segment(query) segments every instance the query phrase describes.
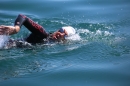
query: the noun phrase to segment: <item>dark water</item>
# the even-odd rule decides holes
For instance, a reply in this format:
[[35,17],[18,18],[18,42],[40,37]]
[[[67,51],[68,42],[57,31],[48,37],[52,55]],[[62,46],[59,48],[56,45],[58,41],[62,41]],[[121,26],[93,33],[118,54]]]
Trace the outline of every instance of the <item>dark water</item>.
[[[55,31],[60,27],[68,25],[73,26],[76,30],[77,34],[73,36],[71,40],[68,40],[67,44],[57,43],[39,45],[27,48],[1,48],[0,51],[0,86],[61,86],[130,86],[130,32],[129,34],[130,28],[130,1],[128,0],[83,0],[0,0],[0,25],[12,25],[16,17],[19,13],[27,15],[29,17],[46,28],[47,31]],[[30,32],[24,27],[22,27],[20,33],[19,33],[10,37],[15,39],[19,38],[23,38],[27,36]],[[9,38],[6,36],[0,36],[0,48],[4,44],[2,42]]]

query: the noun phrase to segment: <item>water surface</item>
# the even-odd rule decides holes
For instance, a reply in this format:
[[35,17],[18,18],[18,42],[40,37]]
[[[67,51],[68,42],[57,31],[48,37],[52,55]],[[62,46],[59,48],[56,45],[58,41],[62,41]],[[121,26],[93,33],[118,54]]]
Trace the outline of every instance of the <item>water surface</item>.
[[[8,36],[0,36],[0,86],[29,86],[27,85],[34,86],[129,86],[130,84],[130,66],[130,35],[129,31],[130,26],[129,21],[130,23],[130,1],[126,0],[109,1],[99,0],[36,0],[38,1],[32,0],[24,0],[20,1],[16,0],[2,0],[0,3],[0,25],[13,25],[14,21],[18,14],[23,14],[29,17],[44,27],[49,32],[54,31],[63,26],[67,26],[69,25],[75,28],[77,33],[66,43],[53,43],[38,45],[32,47],[22,48],[14,48],[16,47],[11,48],[1,47],[5,44],[2,42],[8,39]],[[9,37],[14,39],[23,38],[27,36],[30,32],[23,26],[18,34]]]

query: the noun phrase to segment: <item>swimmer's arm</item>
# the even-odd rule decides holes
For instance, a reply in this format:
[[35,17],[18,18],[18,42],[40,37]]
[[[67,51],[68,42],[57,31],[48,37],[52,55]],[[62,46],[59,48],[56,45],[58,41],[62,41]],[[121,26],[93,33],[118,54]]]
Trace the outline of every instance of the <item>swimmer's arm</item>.
[[18,33],[20,29],[20,27],[16,25],[17,26],[9,26],[1,25],[0,28],[0,35],[12,35]]

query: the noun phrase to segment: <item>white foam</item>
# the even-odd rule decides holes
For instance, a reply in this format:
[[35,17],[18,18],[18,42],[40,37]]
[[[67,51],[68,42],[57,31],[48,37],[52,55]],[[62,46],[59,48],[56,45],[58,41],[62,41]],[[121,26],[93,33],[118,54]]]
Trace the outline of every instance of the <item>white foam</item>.
[[113,35],[113,33],[106,31],[104,32],[105,36],[109,36]]
[[102,31],[98,30],[96,31],[96,35],[102,35]]
[[108,31],[105,31],[97,30],[95,34],[98,35],[106,36],[110,36],[114,34],[113,33]]
[[89,33],[91,32],[87,29],[80,29],[76,32],[81,33]]
[[7,41],[8,41],[9,37],[10,36],[4,35],[0,35],[0,49],[1,49],[5,46]]
[[76,49],[80,48],[78,47],[80,46],[75,46],[71,47],[68,47],[67,50],[70,51]]

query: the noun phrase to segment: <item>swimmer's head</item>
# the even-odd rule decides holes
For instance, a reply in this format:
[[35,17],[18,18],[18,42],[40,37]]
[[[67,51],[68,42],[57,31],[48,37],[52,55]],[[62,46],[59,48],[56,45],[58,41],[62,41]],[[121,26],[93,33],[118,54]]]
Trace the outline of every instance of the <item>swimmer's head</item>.
[[65,26],[67,27],[63,27],[61,28],[56,32],[52,35],[52,39],[57,40],[63,40],[70,36],[74,35],[76,31],[75,30],[74,28],[70,26]]
[[59,32],[64,33],[65,33],[65,36],[70,36],[75,34],[76,32],[74,28],[70,26],[66,26],[61,28],[60,27]]

